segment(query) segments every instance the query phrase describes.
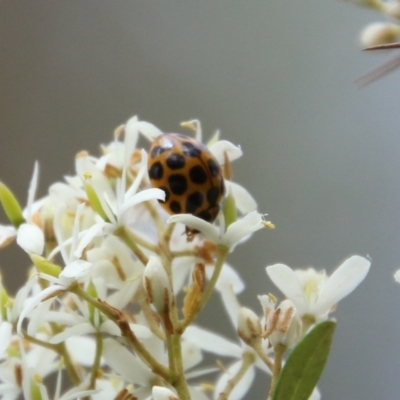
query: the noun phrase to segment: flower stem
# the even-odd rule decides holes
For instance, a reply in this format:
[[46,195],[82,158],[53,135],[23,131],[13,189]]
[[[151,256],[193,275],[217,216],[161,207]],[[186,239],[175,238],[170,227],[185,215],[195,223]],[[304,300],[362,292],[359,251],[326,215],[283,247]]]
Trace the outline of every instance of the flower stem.
[[287,348],[288,347],[282,344],[277,344],[279,345],[274,346],[274,365],[272,377],[271,381],[271,385],[268,396],[267,400],[271,400],[272,399],[275,392],[276,387],[279,376],[281,371],[283,360],[283,356],[286,351]]
[[251,347],[255,350],[257,354],[262,360],[270,370],[272,372],[273,372],[274,366],[274,364],[268,356],[262,347],[261,340],[262,339],[258,340],[257,340],[250,344]]
[[171,346],[172,346],[170,354],[173,358],[174,375],[172,385],[174,386],[178,393],[180,400],[190,400],[191,398],[188,388],[184,372],[183,362],[182,357],[181,338],[181,334],[172,334],[170,340],[171,338]]
[[136,256],[142,263],[143,265],[147,265],[148,261],[147,257],[140,248],[137,241],[138,237],[131,232],[125,227],[120,227],[113,233],[122,240],[133,252]]
[[90,380],[89,389],[95,389],[96,381],[97,374],[100,366],[101,359],[103,348],[103,338],[101,332],[97,332],[95,336],[96,344],[96,352],[91,371],[91,376]]
[[127,338],[130,343],[137,354],[149,367],[156,374],[169,381],[170,379],[170,370],[158,362],[147,350],[132,331],[129,326],[128,322],[121,311],[109,305],[105,302],[99,299],[95,299],[86,292],[78,285],[75,285],[69,289],[70,291],[76,294],[76,295],[90,303],[115,323],[119,328],[123,337]]

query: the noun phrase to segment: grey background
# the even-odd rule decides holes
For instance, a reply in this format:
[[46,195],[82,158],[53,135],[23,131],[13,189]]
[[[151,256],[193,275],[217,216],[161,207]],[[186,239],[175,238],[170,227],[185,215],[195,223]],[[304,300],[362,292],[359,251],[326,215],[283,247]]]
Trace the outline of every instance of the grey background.
[[[400,192],[399,71],[361,91],[355,87],[354,78],[386,59],[386,55],[366,54],[357,50],[356,37],[362,26],[379,18],[371,12],[337,0],[240,2],[214,1],[0,1],[0,176],[17,194],[24,204],[34,160],[40,160],[40,194],[44,195],[49,184],[74,171],[74,155],[83,148],[97,154],[100,143],[108,142],[115,127],[135,113],[166,131],[178,131],[180,121],[201,118],[206,136],[220,127],[224,137],[242,146],[245,156],[234,165],[235,179],[246,186],[258,200],[260,212],[268,212],[278,228],[274,231],[260,232],[249,242],[237,249],[230,260],[248,283],[242,303],[260,312],[256,296],[270,291],[279,294],[265,276],[264,266],[281,261],[295,267],[313,266],[331,271],[351,254],[371,255],[373,262],[372,270],[360,288],[340,304],[335,315],[339,322],[330,359],[319,385],[325,400],[397,399],[399,390],[400,354],[400,286],[393,281],[393,273],[400,265]],[[29,260],[13,247],[0,252],[0,265],[6,285],[13,291],[24,276]],[[202,320],[226,333],[230,331],[229,323],[215,312],[220,303],[216,301]],[[265,377],[260,377],[248,398],[265,399]]]

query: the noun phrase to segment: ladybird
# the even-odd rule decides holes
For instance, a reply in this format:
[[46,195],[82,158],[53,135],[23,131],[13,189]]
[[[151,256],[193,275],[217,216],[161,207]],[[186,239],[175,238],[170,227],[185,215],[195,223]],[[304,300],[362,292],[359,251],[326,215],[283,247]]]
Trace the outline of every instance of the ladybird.
[[159,200],[162,207],[170,214],[189,213],[208,222],[213,222],[216,218],[219,211],[219,205],[225,190],[221,168],[216,159],[205,145],[194,139],[184,135],[171,133],[161,135],[154,140],[149,151],[148,168],[150,181],[152,186],[163,190],[166,194],[165,201]]

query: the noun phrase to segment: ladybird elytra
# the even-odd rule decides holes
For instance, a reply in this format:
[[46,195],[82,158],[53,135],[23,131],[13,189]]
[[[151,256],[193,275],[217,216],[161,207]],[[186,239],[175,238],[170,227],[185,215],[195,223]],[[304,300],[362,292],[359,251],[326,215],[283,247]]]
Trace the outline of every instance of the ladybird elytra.
[[221,168],[213,155],[207,147],[193,138],[184,135],[172,133],[168,133],[159,136],[153,142],[149,151],[148,168],[151,185],[164,191],[166,195],[165,201],[159,201],[162,207],[170,214],[186,213],[194,215],[208,222],[212,222],[216,219],[225,188]]

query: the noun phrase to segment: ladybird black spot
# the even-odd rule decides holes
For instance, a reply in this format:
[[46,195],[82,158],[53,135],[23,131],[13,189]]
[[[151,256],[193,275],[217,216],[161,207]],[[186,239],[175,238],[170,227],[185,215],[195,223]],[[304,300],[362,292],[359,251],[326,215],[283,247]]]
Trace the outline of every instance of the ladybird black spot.
[[175,214],[181,213],[181,207],[180,203],[176,201],[172,201],[170,204],[170,211],[171,209],[172,213],[176,213]]
[[182,155],[173,153],[169,155],[166,161],[167,166],[171,169],[173,170],[178,169],[180,169],[184,167],[186,162],[185,158]]
[[217,177],[218,176],[220,172],[220,168],[216,161],[212,160],[214,159],[209,159],[207,162],[209,169],[210,172],[213,177]]
[[159,203],[164,203],[168,202],[168,201],[170,197],[170,193],[168,189],[169,188],[163,187],[159,187],[159,189],[163,190],[165,193],[165,198],[164,202],[163,200],[158,200]]
[[211,213],[207,210],[196,215],[197,217],[202,219],[206,221],[207,222],[211,222],[213,221],[213,217]]
[[220,193],[220,189],[218,187],[214,186],[215,187],[211,187],[207,192],[207,200],[210,206],[214,206],[217,204],[219,197]]
[[162,179],[164,172],[162,164],[160,162],[156,162],[150,167],[149,171],[149,175],[150,179],[157,180],[158,180]]
[[202,184],[206,182],[207,180],[207,176],[206,172],[202,166],[195,166],[191,168],[189,174],[191,182],[198,184]]
[[188,157],[199,157],[201,153],[201,149],[197,148],[196,146],[189,142],[182,142],[182,150],[184,154]]
[[171,175],[168,179],[169,189],[170,187],[171,192],[177,195],[181,195],[185,193],[187,189],[187,183],[186,179],[183,175],[177,174],[173,174],[175,175]]
[[195,192],[188,196],[188,197],[186,201],[186,213],[190,213],[192,214],[203,204],[204,198],[203,194],[199,192]]

